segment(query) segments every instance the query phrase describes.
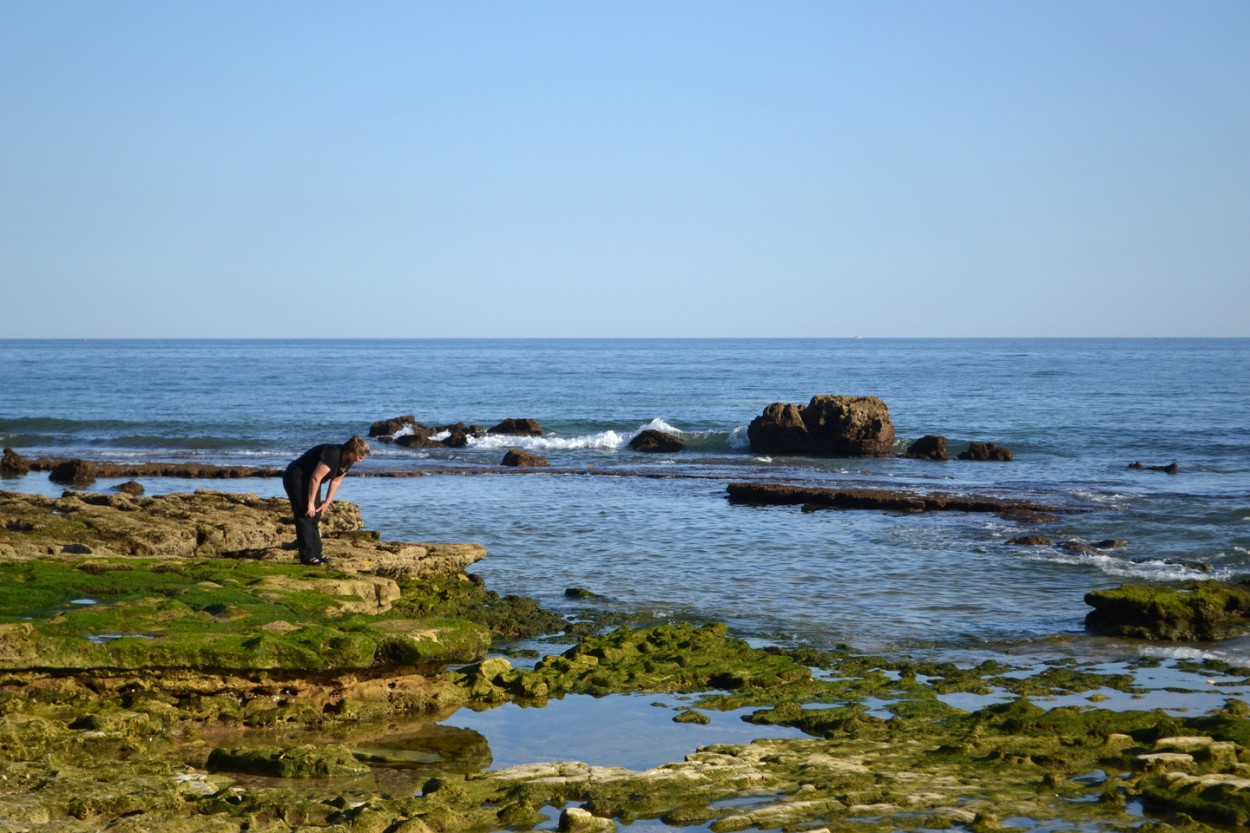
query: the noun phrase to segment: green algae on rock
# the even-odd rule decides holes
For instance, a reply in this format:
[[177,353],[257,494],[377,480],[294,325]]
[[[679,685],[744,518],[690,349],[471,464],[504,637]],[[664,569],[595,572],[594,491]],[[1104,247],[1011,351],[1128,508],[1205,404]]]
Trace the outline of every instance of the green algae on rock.
[[1085,597],[1086,603],[1094,608],[1085,619],[1086,628],[1098,633],[1152,640],[1175,641],[1206,641],[1227,638],[1250,630],[1250,581],[1233,584],[1217,581],[1198,581],[1175,587],[1126,584],[1114,589],[1089,592]]
[[324,745],[302,745],[288,748],[272,746],[265,747],[216,748],[207,756],[206,769],[210,772],[232,772],[288,778],[326,778],[363,775],[371,773],[370,767],[358,761],[348,748],[336,744]]

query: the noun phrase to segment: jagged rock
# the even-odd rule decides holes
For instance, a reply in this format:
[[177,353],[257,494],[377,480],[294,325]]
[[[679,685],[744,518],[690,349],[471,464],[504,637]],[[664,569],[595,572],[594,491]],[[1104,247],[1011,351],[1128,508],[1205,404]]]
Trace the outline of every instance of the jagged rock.
[[133,496],[141,496],[145,493],[145,489],[141,484],[134,480],[130,480],[115,487],[115,491]]
[[757,453],[800,454],[829,457],[868,457],[893,455],[895,434],[886,403],[877,397],[817,395],[805,406],[783,403],[772,403],[747,426],[752,450]]
[[550,464],[544,457],[521,449],[513,449],[509,450],[502,459],[501,465],[512,467],[545,467]]
[[1014,458],[1010,450],[992,443],[984,442],[970,442],[968,449],[958,455],[958,459],[970,461],[1010,461]]
[[1128,469],[1143,470],[1158,471],[1170,474],[1177,474],[1179,471],[1179,466],[1176,462],[1166,465],[1145,465],[1139,461],[1129,464]]
[[1007,543],[1011,545],[1020,546],[1048,546],[1052,545],[1051,539],[1040,536],[1028,535],[1011,539]]
[[636,451],[652,453],[670,453],[680,451],[685,448],[685,440],[673,434],[652,429],[646,429],[633,438],[629,443],[629,447]]
[[48,478],[54,482],[70,484],[85,484],[90,483],[97,479],[98,470],[95,464],[79,459],[73,459],[65,462],[53,468]]
[[11,448],[3,448],[3,456],[0,460],[0,476],[11,477],[21,476],[29,472],[31,468],[30,464],[20,455]]
[[418,424],[414,415],[406,415],[378,421],[371,424],[368,436],[385,438],[390,437],[398,433],[407,426],[414,426]]
[[509,418],[488,429],[486,433],[493,434],[528,436],[543,436],[544,430],[536,420],[529,418]]
[[340,745],[307,745],[290,748],[276,747],[241,748],[216,748],[209,755],[205,767],[211,772],[234,772],[288,778],[323,778],[339,776],[368,774],[371,770],[367,765],[357,761],[350,750]]
[[926,435],[910,445],[904,456],[911,458],[935,461],[947,461],[949,457],[947,449],[947,441],[944,436],[932,435]]
[[[173,477],[185,479],[226,479],[278,477],[284,473],[283,468],[246,466],[222,466],[210,464],[185,463],[159,463],[121,464],[105,462],[93,462],[96,477]],[[64,465],[80,461],[41,458],[30,461],[30,470],[52,472]]]

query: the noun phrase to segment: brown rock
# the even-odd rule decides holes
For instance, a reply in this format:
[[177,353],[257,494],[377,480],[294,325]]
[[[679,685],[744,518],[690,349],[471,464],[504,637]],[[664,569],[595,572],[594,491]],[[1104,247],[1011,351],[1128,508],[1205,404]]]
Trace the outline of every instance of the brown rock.
[[48,478],[54,482],[70,484],[84,484],[93,482],[97,479],[98,469],[93,463],[79,459],[73,459],[60,464],[53,468]]
[[25,474],[30,471],[30,464],[11,448],[4,448],[3,452],[3,456],[0,460],[0,476],[11,477],[20,476]]
[[1041,536],[1030,535],[1014,538],[1008,541],[1008,544],[1019,546],[1051,546],[1052,540]]
[[145,493],[145,489],[141,484],[134,480],[130,480],[115,487],[116,491],[134,496],[140,496]]
[[486,430],[488,434],[496,434],[526,436],[542,436],[545,431],[536,420],[528,418],[521,419],[517,418],[509,418]]
[[1178,463],[1174,462],[1167,465],[1153,465],[1147,466],[1138,461],[1128,465],[1129,469],[1158,471],[1170,474],[1177,474],[1179,471]]
[[543,457],[521,449],[512,448],[506,453],[501,463],[503,466],[516,467],[546,467],[550,463]]
[[1013,457],[1012,452],[1006,448],[993,443],[981,442],[971,442],[967,450],[958,455],[958,459],[973,461],[1011,461]]
[[819,395],[813,397],[807,406],[783,403],[772,403],[747,428],[752,450],[758,453],[798,454],[828,457],[860,457],[893,456],[895,435],[887,404],[878,397]]
[[685,447],[685,440],[675,435],[653,429],[646,429],[633,438],[629,443],[629,447],[636,451],[652,453],[668,453],[680,451]]
[[947,441],[944,436],[926,435],[910,445],[905,454],[906,457],[934,461],[947,461],[949,457],[947,449]]
[[406,426],[412,426],[417,425],[414,415],[404,415],[372,423],[369,432],[369,437],[390,437],[396,434]]

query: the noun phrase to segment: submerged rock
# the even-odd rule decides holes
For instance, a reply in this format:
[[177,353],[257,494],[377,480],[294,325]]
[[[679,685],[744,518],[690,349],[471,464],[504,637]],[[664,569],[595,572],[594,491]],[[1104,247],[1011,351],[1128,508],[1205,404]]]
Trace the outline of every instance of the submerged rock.
[[216,748],[209,754],[206,765],[209,772],[232,772],[288,778],[321,778],[366,775],[371,772],[369,766],[358,761],[346,747],[331,744],[318,746],[306,745],[290,747]]
[[783,403],[772,403],[747,426],[752,451],[765,454],[798,454],[828,457],[876,457],[893,455],[895,435],[887,404],[876,396],[856,396],[816,395],[805,406]]
[[488,429],[485,433],[492,434],[526,436],[534,437],[543,436],[544,430],[536,420],[529,418],[509,418]]
[[958,459],[968,461],[1011,461],[1013,457],[1012,452],[1008,449],[989,442],[971,442],[967,449],[958,455]]
[[1177,474],[1179,471],[1179,466],[1177,462],[1173,462],[1167,465],[1145,465],[1139,461],[1128,465],[1128,469],[1143,470],[1158,471],[1170,474]]
[[980,496],[960,496],[937,493],[929,494],[892,490],[812,488],[770,483],[730,483],[727,490],[730,501],[736,504],[761,505],[803,505],[805,509],[860,509],[911,512],[946,511],[1002,513],[1009,512],[1051,513],[1065,510],[1028,501]]
[[513,448],[509,450],[501,461],[501,465],[511,467],[545,467],[549,465],[547,459],[539,455],[520,449]]
[[686,444],[685,440],[678,436],[673,434],[653,429],[646,429],[630,440],[629,447],[636,451],[651,453],[671,453],[683,450]]
[[911,444],[905,454],[906,457],[933,461],[947,461],[949,457],[947,449],[947,441],[944,436],[932,435],[926,435]]

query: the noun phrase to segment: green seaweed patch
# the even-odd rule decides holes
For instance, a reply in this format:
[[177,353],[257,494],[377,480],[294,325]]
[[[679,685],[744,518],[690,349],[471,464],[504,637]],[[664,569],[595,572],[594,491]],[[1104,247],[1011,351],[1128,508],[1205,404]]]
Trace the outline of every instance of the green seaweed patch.
[[1250,629],[1250,581],[1233,584],[1217,581],[1198,581],[1175,587],[1126,584],[1115,589],[1092,591],[1085,596],[1086,603],[1094,608],[1085,619],[1087,629],[1099,633],[1151,640],[1174,641],[1205,641],[1223,639],[1243,633]]
[[484,653],[491,637],[483,626],[444,615],[420,620],[404,617],[401,588],[389,578],[315,573],[294,565],[200,559],[172,562],[130,558],[123,561],[33,561],[0,564],[0,624],[0,659],[0,668],[106,668],[291,669],[309,671],[368,669],[380,664],[419,665],[472,661]]
[[266,747],[218,748],[209,753],[205,768],[210,772],[228,772],[288,778],[325,778],[367,775],[372,771],[369,766],[357,760],[349,749],[340,745],[303,745],[287,748],[271,746]]

